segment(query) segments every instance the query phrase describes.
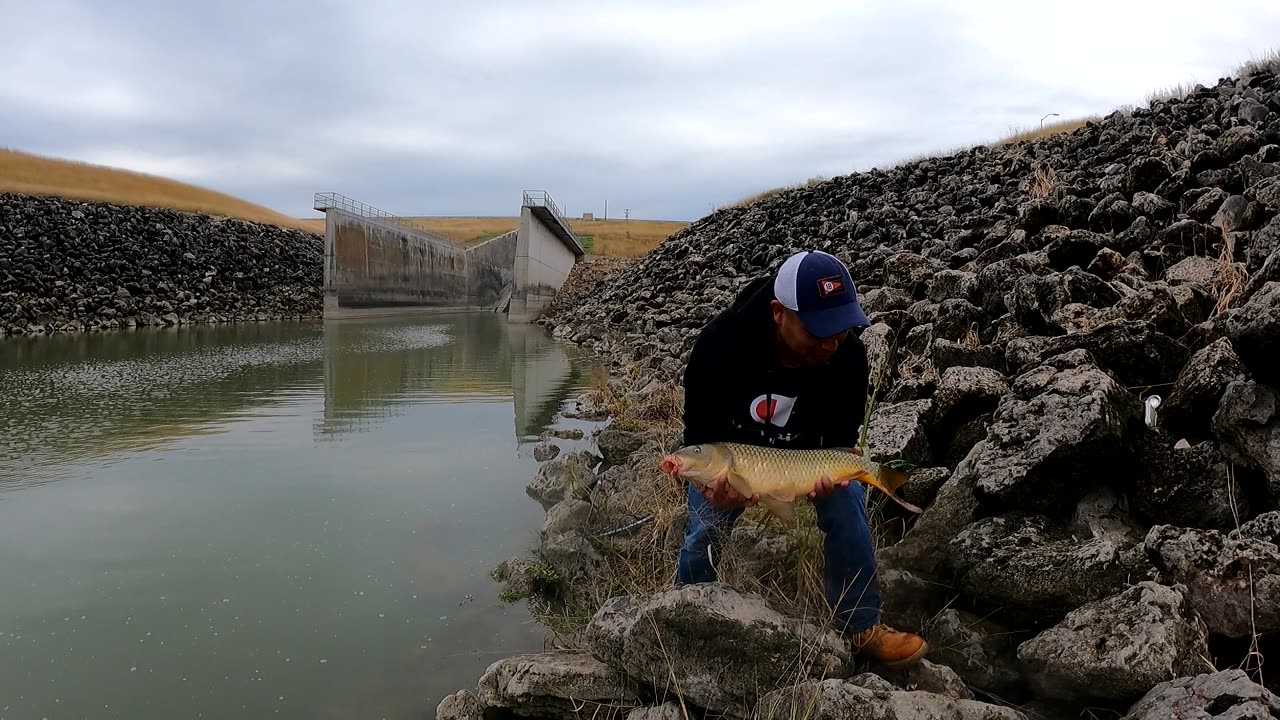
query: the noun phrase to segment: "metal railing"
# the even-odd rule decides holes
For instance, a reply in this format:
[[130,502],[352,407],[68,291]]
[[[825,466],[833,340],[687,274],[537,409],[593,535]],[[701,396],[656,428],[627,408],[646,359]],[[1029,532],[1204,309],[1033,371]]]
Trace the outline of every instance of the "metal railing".
[[337,209],[363,217],[372,218],[419,233],[432,234],[400,216],[393,215],[375,207],[334,192],[319,192],[314,195],[313,207],[317,210]]
[[551,212],[571,234],[574,234],[568,220],[561,211],[558,206],[546,191],[524,191],[523,196],[523,205],[530,207],[540,205],[548,208]]

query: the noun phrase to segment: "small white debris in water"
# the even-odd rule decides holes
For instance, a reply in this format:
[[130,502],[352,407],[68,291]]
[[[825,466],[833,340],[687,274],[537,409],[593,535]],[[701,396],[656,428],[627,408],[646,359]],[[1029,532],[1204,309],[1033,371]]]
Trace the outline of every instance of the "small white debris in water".
[[321,659],[319,662],[323,664],[326,663],[327,663],[327,659]]
[[226,603],[230,602],[230,600],[229,598],[225,598],[221,601],[224,603]]
[[138,669],[136,668],[138,667],[134,666],[130,668],[130,672],[134,672]]

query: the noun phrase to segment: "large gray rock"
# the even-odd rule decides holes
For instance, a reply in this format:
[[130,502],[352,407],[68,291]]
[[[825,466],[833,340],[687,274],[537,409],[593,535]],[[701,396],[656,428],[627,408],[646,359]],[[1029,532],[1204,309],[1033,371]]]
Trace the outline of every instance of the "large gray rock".
[[966,611],[949,608],[938,613],[932,618],[926,639],[930,642],[930,656],[953,669],[968,686],[1002,697],[1012,697],[1022,689],[1023,679],[1016,655],[1016,645],[1012,630],[995,622]]
[[945,665],[934,663],[927,659],[922,659],[909,668],[900,670],[885,669],[879,671],[882,677],[889,681],[896,688],[913,691],[922,691],[957,699],[974,699],[974,695],[956,671]]
[[436,709],[436,720],[484,720],[484,706],[471,691],[464,689],[442,699]]
[[891,327],[883,323],[878,323],[866,329],[861,336],[861,340],[866,349],[870,384],[892,381],[897,365],[897,348],[894,342],[894,333]]
[[1112,319],[1086,331],[1052,337],[1033,336],[1011,340],[1005,353],[1010,373],[1021,373],[1051,357],[1079,349],[1087,350],[1098,366],[1112,373],[1126,386],[1152,386],[1173,382],[1185,363],[1189,353],[1184,345],[1157,330],[1154,324],[1145,320]]
[[1142,581],[1106,598],[1088,603],[1067,614],[1060,623],[1019,646],[1017,653],[1036,696],[1083,703],[1117,701],[1134,702],[1157,683],[1204,670],[1204,658],[1209,656],[1207,628],[1183,594],[1183,588]]
[[975,494],[980,502],[997,511],[1010,508],[1047,509],[1073,503],[1101,481],[1100,469],[1120,460],[1128,452],[1133,425],[1139,420],[1137,401],[1111,376],[1094,365],[1089,353],[1078,350],[1054,357],[1015,379],[1010,393],[1001,400],[988,430],[987,441],[974,447]]
[[1237,518],[1249,516],[1251,504],[1245,488],[1229,480],[1233,477],[1227,461],[1216,444],[1208,441],[1180,446],[1174,437],[1158,429],[1140,435],[1143,463],[1135,473],[1132,503],[1134,513],[1148,525],[1167,524],[1184,527],[1227,530],[1235,527]]
[[793,720],[800,717],[809,720],[1027,720],[1027,716],[1014,709],[966,699],[959,699],[923,691],[892,691],[862,687],[851,682],[835,679],[819,681],[813,680],[769,693],[761,701],[753,716],[762,720]]
[[1280,511],[1272,511],[1259,516],[1228,533],[1164,525],[1153,526],[1145,539],[1145,548],[1155,566],[1173,582],[1185,585],[1191,602],[1214,634],[1236,638],[1247,637],[1255,632],[1265,634],[1280,632]]
[[868,436],[868,456],[876,462],[885,462],[896,459],[901,459],[916,465],[926,465],[932,462],[932,452],[925,423],[933,406],[933,400],[925,399],[879,405],[872,411]]
[[630,456],[644,446],[645,438],[638,433],[613,427],[608,427],[598,432],[595,438],[596,444],[605,462],[612,465],[626,462]]
[[586,641],[598,656],[640,682],[662,690],[679,690],[687,701],[712,711],[748,715],[758,696],[804,677],[820,677],[840,673],[849,659],[849,646],[837,633],[778,614],[757,594],[743,594],[719,582],[684,586],[651,595],[632,595],[612,597],[595,613],[585,632]]
[[1175,432],[1198,439],[1211,438],[1210,422],[1228,385],[1233,381],[1245,379],[1245,369],[1227,338],[1219,338],[1193,354],[1178,376],[1171,392],[1159,409],[1160,424]]
[[1252,681],[1243,670],[1232,669],[1179,678],[1163,682],[1153,687],[1139,700],[1132,705],[1122,720],[1168,720],[1172,718],[1196,718],[1202,720],[1280,720],[1280,697]]
[[1264,283],[1253,296],[1227,319],[1226,331],[1234,349],[1247,369],[1258,379],[1280,385],[1280,363],[1275,362],[1280,350],[1280,281]]
[[641,705],[637,686],[633,681],[584,650],[558,650],[508,657],[491,664],[480,678],[478,685],[478,699],[487,707],[508,709],[521,716],[544,716],[568,718],[626,710]]
[[1273,502],[1280,502],[1280,395],[1272,387],[1251,381],[1231,381],[1225,390],[1217,413],[1213,416],[1211,426],[1227,459],[1242,465],[1255,467],[1266,475]]
[[1046,275],[1030,274],[1019,277],[1004,297],[1005,304],[1016,320],[1033,333],[1056,334],[1064,331],[1062,327],[1052,322],[1053,315],[1065,305],[1078,303],[1096,308],[1106,308],[1120,301],[1121,296],[1107,281],[1073,266],[1065,272],[1051,273]]
[[669,701],[660,706],[637,708],[633,710],[626,716],[626,720],[686,720],[686,714],[678,703]]
[[535,477],[526,485],[526,493],[538,501],[547,510],[567,498],[585,499],[595,481],[594,468],[598,461],[597,457],[586,451],[575,451],[560,456],[540,465]]
[[946,439],[952,437],[960,426],[976,417],[994,412],[1002,399],[1010,390],[1010,384],[1003,374],[993,369],[984,367],[950,367],[941,373],[929,422],[932,429],[931,435],[938,439],[934,446],[942,446]]
[[545,515],[543,524],[540,529],[540,536],[544,539],[549,539],[568,532],[580,530],[588,526],[592,513],[592,505],[588,502],[571,497],[560,502],[549,509]]
[[1123,535],[1102,534],[1083,540],[1043,516],[1017,511],[1008,514],[979,520],[962,531],[952,541],[947,555],[951,570],[959,576],[958,589],[972,598],[1004,606],[1009,615],[1034,619],[1053,618],[1091,601],[1113,594],[1135,579],[1146,575],[1151,567],[1140,544],[1128,543]]

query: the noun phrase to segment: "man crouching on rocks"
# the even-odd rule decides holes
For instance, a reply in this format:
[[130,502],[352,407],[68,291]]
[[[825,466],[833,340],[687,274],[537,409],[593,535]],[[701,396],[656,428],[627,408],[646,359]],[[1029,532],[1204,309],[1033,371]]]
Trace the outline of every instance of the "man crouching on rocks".
[[[866,350],[853,329],[868,327],[848,268],[831,254],[816,251],[795,253],[782,264],[776,274],[755,279],[744,288],[730,305],[704,326],[690,354],[685,374],[684,445],[729,442],[792,448],[856,447],[868,391],[869,373]],[[824,532],[825,593],[834,610],[837,629],[850,634],[853,646],[859,653],[896,669],[912,665],[925,655],[927,645],[921,637],[881,625],[874,550],[865,510],[863,484],[843,482],[834,487],[826,483],[812,494],[819,528]],[[744,497],[722,480],[702,492],[688,484],[688,527],[678,561],[677,584],[709,582],[717,578],[712,562],[742,511],[759,499]]]

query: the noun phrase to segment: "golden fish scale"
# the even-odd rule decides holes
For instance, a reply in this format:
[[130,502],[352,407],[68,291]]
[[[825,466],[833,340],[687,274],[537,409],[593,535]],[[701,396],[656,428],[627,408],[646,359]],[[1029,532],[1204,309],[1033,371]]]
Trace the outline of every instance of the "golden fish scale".
[[783,449],[741,444],[726,443],[725,448],[731,455],[734,467],[738,474],[746,480],[756,492],[766,493],[777,492],[807,494],[820,476],[825,475],[835,478],[847,476],[859,470],[871,472],[872,468],[859,456],[845,451],[824,449],[814,450]]

